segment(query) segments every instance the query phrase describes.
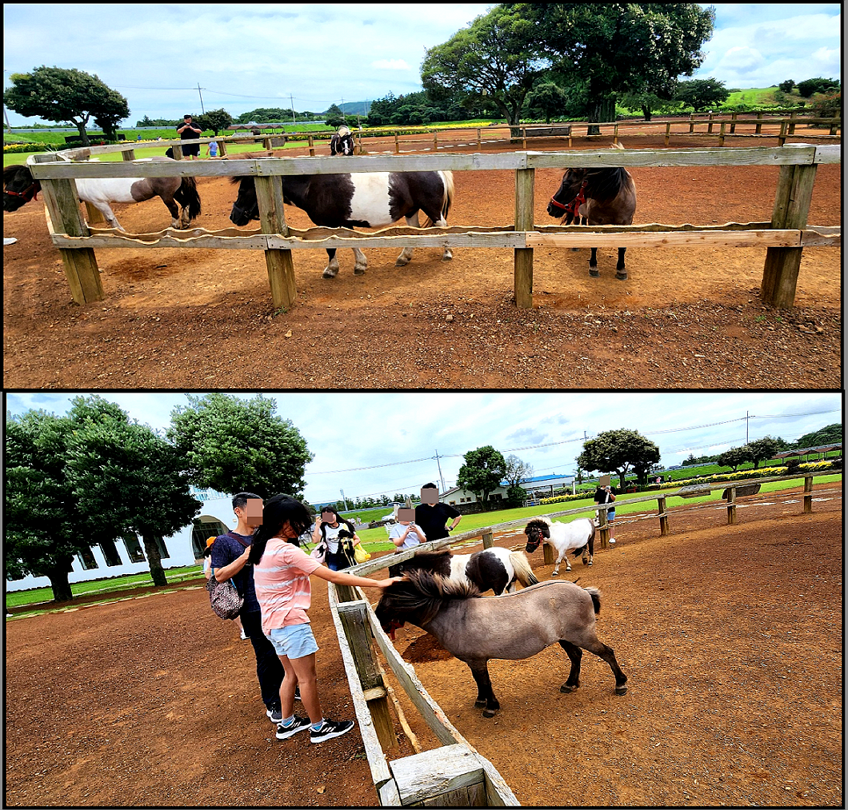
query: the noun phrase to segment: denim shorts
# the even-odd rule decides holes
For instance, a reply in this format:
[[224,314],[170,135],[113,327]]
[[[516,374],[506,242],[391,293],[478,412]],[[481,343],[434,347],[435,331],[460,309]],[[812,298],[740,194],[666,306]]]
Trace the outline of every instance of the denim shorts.
[[286,656],[290,659],[297,659],[317,652],[319,648],[315,640],[309,622],[280,628],[272,628],[268,636],[278,655]]

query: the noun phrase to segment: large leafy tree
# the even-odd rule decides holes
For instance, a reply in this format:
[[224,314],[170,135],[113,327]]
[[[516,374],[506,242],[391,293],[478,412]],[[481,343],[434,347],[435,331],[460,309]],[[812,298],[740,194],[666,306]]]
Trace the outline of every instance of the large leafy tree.
[[282,492],[300,498],[305,485],[304,477],[305,465],[314,457],[307,449],[307,442],[292,422],[276,415],[276,401],[259,396],[246,400],[220,393],[213,393],[201,397],[189,396],[189,406],[176,408],[172,414],[172,424],[166,433],[183,457],[191,482],[200,487],[209,487],[225,492],[251,491],[265,498]]
[[233,123],[233,118],[224,108],[209,111],[194,119],[203,131],[212,130],[216,138],[221,130],[224,130]]
[[681,81],[678,85],[675,95],[675,99],[693,107],[695,111],[699,111],[715,107],[726,101],[730,94],[723,82],[710,78],[702,80]]
[[106,528],[113,537],[130,531],[141,536],[154,585],[167,585],[157,541],[176,532],[190,522],[200,509],[200,502],[191,496],[184,461],[177,449],[147,426],[132,420],[116,405],[96,396],[73,398],[69,416],[76,426],[68,442],[67,457],[68,475],[80,510],[90,516],[92,530],[99,526]]
[[462,488],[475,494],[485,510],[489,493],[498,487],[504,479],[506,471],[506,462],[502,454],[491,446],[484,446],[464,454],[464,463],[460,468],[457,478],[457,485]]
[[113,136],[117,124],[130,113],[126,98],[110,88],[96,76],[74,69],[41,66],[26,74],[11,74],[10,78],[13,86],[4,91],[4,103],[11,109],[24,116],[37,116],[49,121],[72,124],[77,127],[84,145],[88,145],[89,141],[85,127],[89,120],[94,118],[98,125],[103,127],[105,132]]
[[749,448],[746,444],[745,446],[732,448],[720,454],[717,459],[717,463],[721,466],[725,467],[727,466],[731,467],[733,472],[736,472],[739,466],[744,463],[752,461],[752,456]]
[[538,32],[535,22],[521,9],[501,5],[478,17],[466,28],[453,35],[447,42],[428,49],[421,69],[422,85],[435,98],[440,100],[455,94],[465,97],[472,103],[476,100],[490,100],[511,125],[519,123],[521,110],[526,97],[548,66],[548,62],[538,51]]
[[713,32],[714,9],[703,9],[696,3],[574,3],[527,4],[505,4],[509,11],[533,22],[538,46],[537,55],[549,57],[555,75],[582,86],[590,122],[614,121],[616,96],[628,93],[650,92],[662,98],[672,98],[679,75],[691,75],[705,58],[700,49]]
[[750,442],[747,446],[751,461],[754,463],[754,469],[757,469],[760,462],[771,459],[775,454],[781,450],[781,442],[777,439],[767,436],[764,438]]
[[28,574],[49,577],[55,601],[67,601],[73,599],[68,576],[75,556],[94,543],[88,529],[88,517],[81,511],[66,472],[65,456],[66,446],[74,426],[70,419],[49,414],[42,410],[32,410],[7,422],[5,437],[5,465],[6,469],[4,561],[6,578],[20,578]]
[[628,429],[618,429],[604,432],[586,442],[583,451],[577,459],[578,466],[588,471],[598,471],[604,473],[615,473],[619,476],[620,488],[624,488],[626,475],[631,471],[635,472],[640,483],[645,483],[649,469],[660,460],[660,449],[637,431]]

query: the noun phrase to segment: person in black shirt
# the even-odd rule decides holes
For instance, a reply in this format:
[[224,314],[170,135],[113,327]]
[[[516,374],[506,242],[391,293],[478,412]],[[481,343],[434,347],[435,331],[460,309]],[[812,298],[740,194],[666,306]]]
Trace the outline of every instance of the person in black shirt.
[[[182,141],[198,139],[202,134],[202,130],[197,125],[193,123],[191,115],[185,115],[183,124],[176,129]],[[189,157],[192,159],[200,153],[200,144],[189,144],[182,146],[183,157]]]
[[[427,483],[421,489],[421,504],[415,508],[415,522],[423,531],[428,541],[441,539],[449,536],[449,531],[455,529],[462,517],[461,513],[453,507],[438,501],[438,489],[434,483]],[[449,518],[455,519],[449,529],[445,526]]]

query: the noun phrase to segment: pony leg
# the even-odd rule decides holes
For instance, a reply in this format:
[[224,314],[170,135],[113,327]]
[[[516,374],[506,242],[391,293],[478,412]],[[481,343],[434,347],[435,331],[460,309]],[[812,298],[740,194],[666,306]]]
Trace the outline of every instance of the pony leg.
[[172,222],[171,227],[175,229],[184,229],[188,227],[188,210],[183,206],[182,213],[174,200],[167,200],[163,198],[163,201],[171,214],[172,218]]
[[626,248],[618,248],[618,260],[616,268],[616,278],[620,280],[626,280],[628,276],[625,265],[625,259],[624,259]]
[[579,680],[582,657],[582,650],[574,644],[564,640],[558,642],[567,654],[571,662],[571,669],[567,681],[561,686],[560,691],[564,693],[569,693],[574,691],[581,685]]
[[591,248],[591,254],[589,264],[589,270],[590,276],[597,277],[599,276],[599,272],[597,269],[597,248]]
[[474,661],[466,661],[470,668],[478,688],[478,695],[475,703],[475,707],[480,708],[485,706],[483,716],[489,718],[493,717],[500,708],[500,704],[494,695],[492,688],[486,660],[476,660]]
[[355,256],[355,263],[354,272],[357,276],[365,273],[367,268],[367,260],[365,255],[361,249],[354,247],[353,249]]
[[91,204],[104,216],[110,227],[121,230],[125,230],[119,223],[112,210],[107,203],[101,202],[92,202]]
[[[413,254],[413,248],[407,247],[402,250],[396,261],[395,266],[399,267],[407,265],[411,259]],[[417,210],[412,215],[405,217],[407,224],[411,227],[420,228]]]
[[613,649],[603,643],[595,636],[580,646],[596,655],[608,663],[611,668],[614,675],[616,684],[614,692],[618,695],[624,695],[627,691],[627,677],[621,669],[615,657]]
[[326,249],[329,258],[329,262],[323,273],[323,278],[333,278],[337,275],[339,268],[338,260],[336,257],[336,249]]
[[560,564],[564,560],[566,567],[566,572],[571,572],[571,567],[568,558],[567,554],[567,550],[564,549],[563,551],[559,552],[556,562],[555,567],[551,575],[553,577],[558,576]]

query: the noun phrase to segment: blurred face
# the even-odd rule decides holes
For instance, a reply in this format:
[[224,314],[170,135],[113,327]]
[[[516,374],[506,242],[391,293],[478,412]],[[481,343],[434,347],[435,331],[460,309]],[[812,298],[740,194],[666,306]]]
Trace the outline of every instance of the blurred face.
[[408,523],[414,521],[414,510],[411,508],[399,508],[397,513],[398,521],[402,523]]
[[326,511],[321,513],[321,518],[323,522],[329,524],[333,524],[336,522],[336,518],[335,513],[330,511]]
[[436,489],[428,488],[422,488],[420,492],[421,494],[421,502],[428,504],[434,504],[438,502],[438,492]]
[[260,499],[254,499],[252,498],[247,500],[244,508],[236,507],[235,511],[236,515],[246,523],[249,527],[257,527],[263,523],[263,501]]

